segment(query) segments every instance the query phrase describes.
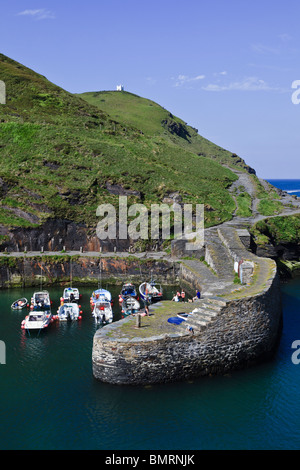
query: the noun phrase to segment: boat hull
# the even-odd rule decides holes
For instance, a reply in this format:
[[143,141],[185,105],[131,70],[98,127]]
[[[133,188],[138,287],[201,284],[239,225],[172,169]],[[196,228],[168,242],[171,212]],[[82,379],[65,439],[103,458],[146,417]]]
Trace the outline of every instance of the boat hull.
[[139,286],[139,290],[141,298],[144,302],[148,302],[153,303],[161,300],[162,298],[162,290],[160,286],[158,288],[154,283],[150,283],[144,282]]
[[92,313],[93,316],[96,322],[99,323],[105,324],[106,323],[111,323],[113,320],[113,313],[112,308],[110,302],[106,301],[102,302],[97,302],[94,306]]
[[97,302],[104,301],[110,302],[112,301],[112,297],[110,292],[104,289],[99,289],[95,291],[94,291],[90,299],[90,302],[93,307]]
[[122,303],[122,312],[124,315],[128,315],[136,313],[140,311],[140,304],[138,300],[131,297],[127,298],[125,298]]
[[81,312],[77,303],[67,303],[65,304],[60,306],[57,313],[57,319],[60,321],[76,321],[81,319]]
[[11,306],[12,310],[21,310],[27,307],[28,305],[28,301],[25,297],[14,302]]
[[21,324],[21,328],[26,330],[29,331],[40,331],[46,329],[51,323],[53,319],[51,313],[41,315],[39,311],[39,314],[31,314],[26,317],[22,322]]

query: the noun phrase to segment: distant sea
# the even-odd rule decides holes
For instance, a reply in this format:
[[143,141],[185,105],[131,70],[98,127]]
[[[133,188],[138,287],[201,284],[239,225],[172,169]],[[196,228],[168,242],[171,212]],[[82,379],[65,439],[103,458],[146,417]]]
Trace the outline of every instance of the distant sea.
[[267,179],[268,182],[274,186],[278,188],[288,192],[288,193],[293,194],[299,197],[300,197],[300,179]]

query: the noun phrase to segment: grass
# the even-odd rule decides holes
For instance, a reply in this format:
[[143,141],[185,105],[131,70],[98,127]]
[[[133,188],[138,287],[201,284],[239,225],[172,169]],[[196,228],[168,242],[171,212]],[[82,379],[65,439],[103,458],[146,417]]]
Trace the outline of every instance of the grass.
[[[195,130],[187,129],[191,136],[181,137],[171,132],[169,127],[163,127],[161,121],[167,118],[184,127],[184,123],[156,104],[132,94],[122,93],[109,93],[110,98],[114,101],[106,108],[102,109],[56,86],[40,75],[0,54],[0,74],[7,87],[7,105],[0,105],[0,156],[1,160],[0,175],[0,223],[9,227],[23,226],[28,227],[36,225],[16,213],[16,208],[38,217],[38,224],[42,225],[47,218],[62,218],[83,223],[92,228],[97,226],[96,210],[99,204],[106,203],[118,205],[118,196],[108,191],[107,184],[118,185],[124,191],[136,191],[136,195],[128,195],[128,205],[141,202],[148,207],[153,203],[159,203],[172,192],[179,192],[184,203],[204,204],[210,209],[204,214],[207,227],[231,219],[235,206],[234,202],[227,190],[237,176],[218,163],[218,158],[233,159],[230,153],[207,141],[201,151],[197,140],[202,140]],[[130,109],[129,117],[125,116],[125,109]]]
[[117,121],[122,123],[130,127],[132,126],[141,132],[153,138],[160,137],[169,143],[190,151],[197,155],[212,159],[231,168],[241,169],[245,170],[249,169],[248,165],[236,154],[222,148],[199,135],[198,130],[189,125],[155,102],[128,92],[104,91],[98,92],[88,92],[77,95],[90,104],[96,106]]
[[[108,189],[112,184],[128,196],[128,204],[143,203],[149,209],[152,203],[160,203],[173,192],[179,193],[182,203],[205,204],[205,226],[209,227],[231,219],[236,207],[234,199],[228,190],[237,177],[229,168],[247,171],[248,167],[242,159],[235,154],[220,147],[199,135],[198,131],[154,102],[128,92],[96,92],[74,95],[53,84],[44,77],[0,53],[0,78],[6,83],[7,105],[0,105],[0,224],[9,227],[39,227],[49,218],[64,219],[84,224],[94,231],[97,224],[96,209],[101,204],[108,203],[118,206],[118,196]],[[249,214],[249,197],[238,195],[238,211],[243,214]]]
[[300,233],[300,215],[292,215],[290,216],[282,216],[274,217],[257,222],[252,228],[251,231],[255,239],[256,243],[260,245],[264,245],[269,243],[273,243],[277,244],[282,243],[299,243]]
[[246,192],[241,192],[236,198],[238,206],[238,208],[236,212],[236,215],[242,217],[251,217],[252,215],[251,204],[252,206],[252,199],[250,195]]
[[283,204],[280,201],[272,199],[272,195],[271,194],[267,196],[269,197],[263,197],[265,198],[261,199],[258,205],[258,209],[259,213],[263,215],[268,216],[274,215],[280,213],[284,208]]

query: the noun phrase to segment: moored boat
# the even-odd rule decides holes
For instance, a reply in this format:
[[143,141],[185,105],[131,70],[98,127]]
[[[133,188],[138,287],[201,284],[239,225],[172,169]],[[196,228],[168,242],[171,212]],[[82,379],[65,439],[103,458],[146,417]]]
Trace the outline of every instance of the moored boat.
[[79,288],[69,287],[64,289],[62,299],[63,297],[63,301],[67,303],[67,302],[71,302],[71,303],[75,302],[79,302],[80,298]]
[[44,329],[48,327],[52,320],[52,316],[51,312],[43,310],[39,311],[31,311],[22,322],[21,324],[21,328],[29,331],[33,330],[37,330],[39,331]]
[[57,319],[60,321],[74,321],[79,320],[83,317],[81,317],[82,311],[80,310],[80,306],[75,302],[71,303],[65,303],[60,306],[57,312]]
[[129,315],[135,313],[137,313],[140,309],[140,303],[136,298],[129,296],[127,297],[125,297],[122,303],[122,313],[124,313],[124,315]]
[[154,302],[158,301],[162,299],[163,291],[161,285],[156,283],[153,281],[149,282],[144,282],[139,286],[139,290],[142,300],[149,302]]
[[91,298],[90,299],[91,306],[94,306],[96,302],[103,301],[111,302],[112,301],[112,297],[110,292],[108,290],[100,288],[100,289],[95,290],[92,294]]
[[112,309],[111,302],[106,300],[98,300],[94,305],[92,315],[94,316],[95,320],[98,324],[98,322],[105,324],[106,323],[111,323],[113,320],[113,313]]
[[135,286],[131,283],[125,283],[122,287],[121,291],[119,295],[119,302],[122,303],[126,297],[130,296],[131,297],[137,297],[137,292]]
[[20,310],[29,306],[28,301],[25,297],[20,299],[19,299],[14,302],[13,303],[11,306],[12,309],[15,310]]
[[40,291],[34,293],[32,298],[31,299],[31,309],[37,310],[50,309],[51,305],[50,296],[48,291]]

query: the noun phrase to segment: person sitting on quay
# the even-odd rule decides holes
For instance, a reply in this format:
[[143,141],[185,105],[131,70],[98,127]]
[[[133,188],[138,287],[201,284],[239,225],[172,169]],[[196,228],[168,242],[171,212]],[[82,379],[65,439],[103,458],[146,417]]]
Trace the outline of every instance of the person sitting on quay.
[[196,295],[197,296],[193,297],[193,302],[199,300],[200,300],[201,296],[201,294],[199,290],[196,290]]

